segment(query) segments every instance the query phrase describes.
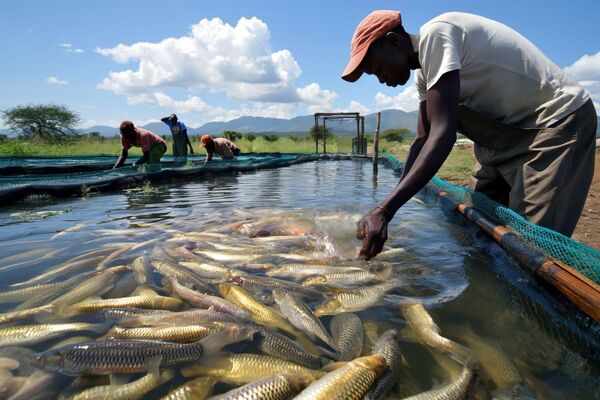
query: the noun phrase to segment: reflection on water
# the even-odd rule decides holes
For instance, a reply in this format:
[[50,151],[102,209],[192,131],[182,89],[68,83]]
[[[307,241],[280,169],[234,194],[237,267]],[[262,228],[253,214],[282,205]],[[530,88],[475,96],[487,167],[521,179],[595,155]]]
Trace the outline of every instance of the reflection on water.
[[[391,267],[394,274],[386,280],[398,283],[371,307],[356,313],[364,321],[375,321],[380,334],[388,327],[407,332],[406,320],[400,311],[400,304],[417,301],[425,305],[445,336],[473,350],[483,366],[477,373],[477,391],[499,397],[548,398],[592,398],[600,393],[598,327],[503,255],[501,251],[458,217],[445,215],[436,204],[412,199],[397,215],[390,227],[387,249],[394,249],[370,263],[355,260],[359,243],[354,237],[356,220],[393,189],[399,178],[383,168],[374,180],[369,163],[352,161],[307,163],[286,168],[206,176],[193,182],[166,184],[132,189],[116,194],[56,202],[22,202],[2,209],[0,220],[0,280],[7,291],[12,284],[34,279],[42,273],[88,252],[96,251],[103,256],[127,247],[110,265],[129,264],[142,254],[182,259],[199,256],[192,249],[217,258],[212,252],[233,253],[232,259],[217,261],[224,265],[246,262],[267,262],[279,266],[284,264],[321,261],[333,265],[381,271]],[[401,333],[401,347],[409,367],[404,393],[428,390],[436,384],[454,379],[461,366]],[[310,243],[293,241],[272,245],[266,240],[256,247],[256,254],[236,253],[231,248],[248,245],[248,236],[279,235],[299,235],[310,234]],[[130,274],[120,285],[103,297],[122,297],[137,286]],[[26,346],[35,351],[44,351],[60,340],[79,333],[71,333]],[[185,234],[208,231],[230,236],[235,239],[203,238]],[[71,270],[59,280],[94,267],[86,266]],[[15,304],[1,304],[0,312],[13,311]],[[272,294],[267,290],[260,299],[273,304]],[[322,319],[328,327],[331,316],[323,314]],[[165,393],[172,385],[152,393]],[[263,220],[260,226],[247,222]],[[319,302],[309,301],[313,310]],[[281,225],[288,218],[292,225]],[[32,323],[31,319],[13,323]],[[71,382],[62,380],[59,387]]]

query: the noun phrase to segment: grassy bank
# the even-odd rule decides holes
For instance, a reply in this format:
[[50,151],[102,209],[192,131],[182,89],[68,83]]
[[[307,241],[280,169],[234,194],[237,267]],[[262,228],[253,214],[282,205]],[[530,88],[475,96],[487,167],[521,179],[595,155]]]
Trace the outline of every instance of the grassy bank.
[[[49,144],[37,141],[30,141],[19,139],[10,139],[0,144],[0,155],[9,156],[67,156],[90,155],[118,155],[121,148],[119,138],[92,139],[88,138],[73,139],[66,142]],[[277,141],[271,142],[259,137],[252,141],[242,138],[236,142],[243,152],[275,152],[312,153],[316,150],[314,141],[304,138],[299,140],[281,136]],[[475,162],[472,149],[455,147],[437,175],[443,179],[462,183],[466,182]],[[327,141],[327,152],[335,152],[348,153],[352,151],[352,137],[336,137]],[[405,160],[409,149],[409,144],[400,144],[383,140],[380,144],[380,151],[386,151],[392,154],[400,160]],[[193,137],[194,151],[204,155],[204,150],[198,149],[197,138]],[[139,148],[133,148],[129,151],[131,156],[138,156],[142,153]],[[167,155],[171,154],[172,147],[170,138],[167,138],[168,150]],[[368,151],[373,151],[371,145]]]

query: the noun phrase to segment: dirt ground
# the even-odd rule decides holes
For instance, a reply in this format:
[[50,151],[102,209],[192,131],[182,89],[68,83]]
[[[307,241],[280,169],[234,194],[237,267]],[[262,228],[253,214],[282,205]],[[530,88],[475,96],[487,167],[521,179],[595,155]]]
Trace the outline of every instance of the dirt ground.
[[595,172],[591,187],[580,219],[573,235],[573,239],[577,240],[600,251],[600,148],[596,148],[595,168]]

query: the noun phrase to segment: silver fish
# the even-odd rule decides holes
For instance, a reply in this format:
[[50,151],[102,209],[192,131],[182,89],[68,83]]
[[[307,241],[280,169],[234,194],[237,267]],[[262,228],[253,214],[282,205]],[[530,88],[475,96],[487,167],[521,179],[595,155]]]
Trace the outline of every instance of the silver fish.
[[211,286],[204,282],[201,278],[191,271],[180,266],[160,261],[152,261],[152,266],[159,272],[165,276],[176,280],[183,285],[197,291],[211,295],[217,295],[216,291]]
[[161,366],[177,365],[181,363],[192,362],[199,360],[203,353],[203,346],[199,342],[188,344],[171,343],[151,340],[111,340],[107,341],[96,341],[65,346],[38,354],[36,357],[42,368],[48,371],[58,371],[71,375],[85,374],[133,373],[147,371],[153,360],[161,359]]
[[393,280],[384,283],[363,287],[357,288],[351,291],[340,291],[333,296],[322,303],[316,308],[315,313],[317,316],[326,315],[333,315],[344,312],[353,311],[359,311],[370,307],[380,302],[386,292],[400,285],[397,281]]
[[459,378],[451,383],[438,389],[432,390],[408,397],[404,400],[460,400],[465,399],[468,388],[473,376],[473,372],[469,367],[465,366]]
[[312,337],[317,336],[325,343],[335,350],[337,350],[337,345],[318,318],[314,314],[306,304],[296,298],[286,291],[281,289],[274,289],[273,295],[282,312],[291,323],[298,328],[308,333]]
[[279,279],[247,275],[230,277],[227,281],[233,283],[242,287],[247,290],[259,290],[266,289],[270,290],[277,289],[284,289],[295,293],[310,299],[320,299],[324,296],[321,292],[295,283]]
[[293,362],[311,369],[319,369],[322,365],[321,359],[307,351],[304,347],[294,340],[269,328],[256,325],[256,332],[253,340],[261,351],[276,358]]
[[213,296],[198,292],[188,288],[180,284],[175,280],[171,278],[170,282],[173,293],[193,306],[201,308],[212,308],[216,311],[228,314],[242,320],[250,320],[251,317],[249,313],[230,302],[218,296]]
[[387,367],[383,373],[365,395],[363,400],[379,400],[384,398],[398,382],[398,374],[402,357],[400,347],[397,338],[398,334],[396,330],[390,329],[382,334],[375,344],[374,353],[385,357]]
[[273,400],[284,400],[292,398],[312,382],[312,378],[302,375],[278,375],[269,377],[253,382],[247,384],[220,395],[209,398],[209,400],[233,400],[250,399]]
[[51,324],[29,325],[12,326],[0,328],[0,346],[12,346],[38,343],[64,334],[69,332],[84,331],[92,331],[100,333],[106,330],[107,326],[103,324],[77,323],[63,323],[61,324]]
[[332,336],[337,346],[339,357],[341,361],[350,361],[360,356],[362,351],[364,331],[362,323],[359,317],[351,313],[343,313],[333,317],[331,320],[330,325]]

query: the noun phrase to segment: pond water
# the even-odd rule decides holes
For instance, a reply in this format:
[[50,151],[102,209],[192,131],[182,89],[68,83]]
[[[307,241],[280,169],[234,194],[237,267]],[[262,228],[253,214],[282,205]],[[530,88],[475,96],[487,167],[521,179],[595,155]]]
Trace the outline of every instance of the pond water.
[[[189,250],[201,240],[194,233],[207,231],[229,236],[221,244],[227,246],[243,245],[248,256],[249,236],[272,234],[306,234],[313,245],[288,243],[272,247],[257,246],[252,257],[278,265],[322,261],[332,265],[380,269],[391,268],[392,275],[386,279],[398,283],[378,302],[355,313],[364,321],[373,321],[380,334],[391,327],[398,330],[401,349],[405,360],[403,380],[390,399],[433,389],[456,379],[461,367],[445,355],[429,348],[415,339],[401,311],[401,304],[422,303],[440,328],[441,335],[463,345],[475,353],[477,358],[477,378],[469,393],[476,398],[600,398],[600,378],[599,327],[510,259],[495,245],[457,215],[444,211],[431,199],[420,197],[412,200],[403,207],[389,226],[388,257],[379,257],[369,263],[355,259],[360,242],[354,238],[356,220],[393,189],[399,177],[385,167],[374,180],[369,163],[358,161],[318,161],[283,168],[244,173],[209,175],[188,183],[181,182],[141,187],[118,193],[57,201],[42,198],[24,201],[0,209],[0,281],[4,291],[14,289],[11,285],[30,280],[77,257],[104,248],[103,256],[129,245],[139,244],[112,260],[110,265],[129,264],[143,253],[156,258],[161,249],[185,245]],[[103,336],[97,333],[73,332],[22,346],[37,352],[45,351],[69,336]],[[45,385],[44,398],[53,398],[72,384],[73,377],[57,374]],[[157,398],[186,381],[178,373],[175,378],[147,394],[145,398]],[[136,288],[123,277],[117,289],[102,296],[123,297]],[[88,265],[54,276],[57,281],[95,268]],[[49,320],[28,318],[10,322],[8,326],[29,325]],[[252,232],[252,223],[274,217],[273,221]],[[11,312],[19,303],[0,304],[0,312]],[[233,388],[222,383],[215,386],[215,394]],[[90,314],[84,321],[102,322],[104,317]],[[0,357],[15,357],[0,346]],[[332,315],[326,315],[320,318],[328,328]],[[238,342],[233,348],[237,351],[250,352]],[[161,286],[160,274],[154,271],[154,281]],[[313,310],[320,302],[307,302]],[[223,265],[234,265],[228,259]],[[15,369],[14,374],[26,373]]]

